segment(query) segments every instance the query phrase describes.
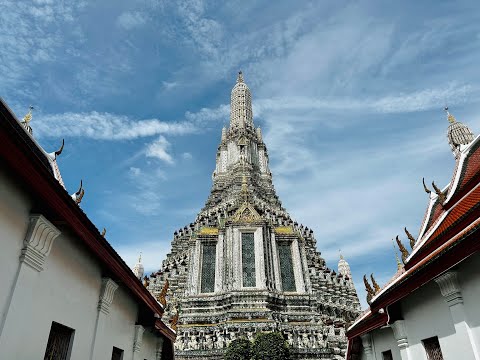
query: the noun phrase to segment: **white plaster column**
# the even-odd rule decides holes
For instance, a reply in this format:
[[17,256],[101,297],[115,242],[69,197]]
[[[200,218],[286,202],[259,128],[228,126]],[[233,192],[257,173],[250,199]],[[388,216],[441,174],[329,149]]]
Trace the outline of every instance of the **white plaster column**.
[[292,243],[291,246],[293,264],[293,268],[295,280],[296,292],[301,293],[305,293],[305,284],[303,274],[303,268],[300,253],[299,246],[297,237]]
[[97,315],[93,337],[90,360],[106,358],[111,355],[111,350],[110,345],[106,346],[100,337],[104,336],[105,330],[105,326],[111,305],[113,301],[115,292],[119,286],[111,279],[109,278],[103,278],[102,281],[97,309]]
[[240,290],[242,286],[243,281],[242,272],[242,258],[241,237],[241,233],[238,228],[233,228],[232,241],[233,254],[232,255],[233,277],[233,289]]
[[410,360],[408,347],[409,348],[408,340],[406,331],[405,322],[404,320],[397,320],[392,324],[390,325],[393,331],[394,337],[396,339],[398,347],[399,347],[401,358],[403,360]]
[[141,325],[135,325],[134,337],[133,352],[133,360],[141,359],[140,354],[141,349],[143,340],[143,334],[145,330],[145,328]]
[[361,335],[360,338],[361,338],[365,356],[365,360],[376,360],[376,358],[375,354],[373,350],[373,343],[372,338],[370,333],[366,333],[368,334]]
[[232,291],[234,284],[234,267],[233,269],[234,262],[233,258],[234,248],[232,229],[231,227],[227,227],[225,233],[226,240],[224,245],[225,249],[226,260],[225,265],[226,270],[225,289],[228,291]]
[[265,264],[264,248],[263,239],[263,231],[261,227],[260,227],[255,230],[254,234],[255,254],[255,261],[256,283],[256,288],[261,289],[267,289],[266,283]]
[[447,303],[448,304],[456,332],[456,341],[459,348],[462,348],[462,359],[471,359],[480,360],[478,351],[466,318],[461,291],[460,285],[457,278],[457,272],[453,271],[449,271],[439,276],[435,280],[439,287],[442,295]]
[[[2,290],[11,290],[6,303],[5,311],[2,315],[0,326],[0,359],[9,358],[15,351],[10,353],[8,337],[22,337],[22,326],[19,326],[24,320],[34,316],[34,309],[29,302],[34,301],[35,297],[37,279],[41,276],[47,258],[51,250],[54,240],[60,235],[60,231],[43,216],[38,214],[32,214],[29,219],[29,224],[27,232],[23,242],[24,246],[21,253],[17,270],[13,284],[11,288]],[[8,332],[3,330],[8,328]]]
[[224,234],[219,234],[217,243],[216,248],[215,274],[215,286],[214,290],[216,293],[222,291],[224,287],[223,288],[224,281],[223,277],[224,273],[224,255],[223,257],[224,249]]
[[193,295],[198,294],[201,292],[201,277],[202,255],[202,251],[201,242],[200,240],[196,240],[195,245],[194,270],[192,274],[192,293]]
[[273,261],[274,273],[276,289],[279,290],[283,289],[282,288],[281,283],[281,277],[280,272],[279,261],[277,245],[275,237],[275,233],[271,233],[271,238]]
[[309,269],[307,265],[306,249],[305,246],[301,247],[299,245],[300,249],[300,253],[302,261],[303,268],[302,268],[304,276],[305,286],[305,291],[309,293],[312,293],[312,285],[311,285]]

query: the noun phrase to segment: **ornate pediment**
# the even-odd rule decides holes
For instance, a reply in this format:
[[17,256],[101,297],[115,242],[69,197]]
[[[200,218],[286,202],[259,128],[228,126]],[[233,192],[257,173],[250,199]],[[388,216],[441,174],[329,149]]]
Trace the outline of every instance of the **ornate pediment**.
[[245,202],[235,213],[232,217],[232,221],[236,223],[250,223],[257,222],[262,220],[262,218],[251,204],[247,202]]

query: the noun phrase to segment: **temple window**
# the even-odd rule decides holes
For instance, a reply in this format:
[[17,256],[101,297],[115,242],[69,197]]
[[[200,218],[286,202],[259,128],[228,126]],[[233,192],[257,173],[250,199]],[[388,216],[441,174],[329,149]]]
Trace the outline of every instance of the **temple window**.
[[242,259],[243,281],[243,287],[256,287],[255,259],[254,234],[252,233],[241,233],[242,243]]
[[213,293],[215,285],[215,276],[216,254],[216,243],[206,243],[202,245],[203,251],[202,261],[201,284],[201,293]]
[[51,327],[46,349],[44,359],[61,360],[65,360],[70,358],[70,355],[73,338],[74,330],[58,323],[53,322]]
[[282,286],[283,291],[293,292],[296,291],[295,280],[293,266],[292,256],[291,243],[289,242],[278,243],[278,248],[280,264],[280,271]]
[[423,340],[422,341],[424,347],[426,352],[427,358],[427,360],[443,360],[443,355],[440,346],[439,341],[437,336]]
[[120,349],[116,347],[113,347],[111,360],[122,360],[123,358],[124,350]]
[[387,351],[382,352],[382,360],[393,360],[393,355],[391,350],[387,350]]

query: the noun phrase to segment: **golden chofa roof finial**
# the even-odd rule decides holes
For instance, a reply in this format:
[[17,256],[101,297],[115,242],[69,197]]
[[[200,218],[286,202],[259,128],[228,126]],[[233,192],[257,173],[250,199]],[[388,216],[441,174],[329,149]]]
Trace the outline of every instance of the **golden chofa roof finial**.
[[31,105],[30,104],[28,113],[24,116],[21,122],[21,123],[30,134],[32,134],[32,129],[29,124],[32,118],[32,110],[35,108]]
[[449,109],[447,105],[444,109],[447,115],[447,118],[450,123],[455,123],[456,121],[455,117],[451,114],[449,113]]
[[237,83],[243,83],[244,81],[243,74],[241,70],[238,72]]

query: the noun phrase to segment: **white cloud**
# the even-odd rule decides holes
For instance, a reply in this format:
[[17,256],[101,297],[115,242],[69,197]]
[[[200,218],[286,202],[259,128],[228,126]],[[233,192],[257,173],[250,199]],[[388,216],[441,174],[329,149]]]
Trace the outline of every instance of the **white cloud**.
[[188,152],[185,152],[182,154],[182,158],[186,160],[189,160],[193,158],[192,154]]
[[43,137],[86,137],[101,140],[118,140],[133,139],[161,134],[178,135],[182,135],[192,133],[196,131],[195,127],[191,124],[187,122],[168,122],[155,119],[147,119],[143,120],[133,119],[125,116],[108,113],[101,113],[93,111],[86,113],[72,113],[37,115],[35,117],[35,126],[32,122],[36,136]]
[[137,11],[135,12],[123,12],[122,14],[118,16],[117,21],[117,25],[118,25],[126,30],[131,30],[131,29],[139,27],[145,24],[147,20],[145,14]]
[[169,164],[173,164],[174,162],[172,156],[168,153],[168,149],[169,149],[171,145],[163,136],[159,136],[157,140],[149,144],[145,149],[145,153],[147,157],[152,157],[157,158]]
[[170,90],[176,88],[179,84],[179,83],[175,81],[174,82],[170,82],[164,81],[162,83],[164,89],[166,90]]
[[141,169],[136,167],[130,167],[129,169],[129,173],[132,177],[136,177],[140,175],[141,173]]

